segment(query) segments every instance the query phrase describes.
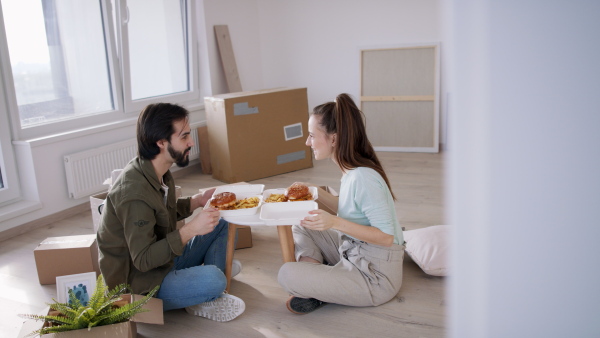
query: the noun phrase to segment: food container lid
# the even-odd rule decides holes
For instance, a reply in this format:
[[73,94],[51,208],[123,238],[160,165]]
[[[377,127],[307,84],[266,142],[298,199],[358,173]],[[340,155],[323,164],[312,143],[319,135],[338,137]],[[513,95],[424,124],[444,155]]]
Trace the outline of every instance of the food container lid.
[[215,194],[223,192],[232,192],[237,195],[239,193],[260,195],[263,191],[265,186],[264,184],[235,184],[233,185],[226,185],[217,187],[214,193]]
[[310,215],[308,211],[318,209],[318,204],[314,201],[296,201],[298,202],[276,203],[264,203],[261,208],[260,217],[259,215],[260,220],[264,221],[266,225],[299,225],[301,220]]

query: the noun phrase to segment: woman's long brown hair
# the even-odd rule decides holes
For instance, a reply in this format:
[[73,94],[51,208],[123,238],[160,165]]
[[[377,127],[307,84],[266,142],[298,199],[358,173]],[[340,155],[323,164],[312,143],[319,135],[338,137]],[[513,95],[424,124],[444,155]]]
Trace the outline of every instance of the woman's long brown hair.
[[353,169],[359,167],[368,167],[379,173],[385,181],[394,200],[396,199],[386,174],[370,142],[367,137],[363,114],[348,94],[342,93],[336,97],[336,102],[328,102],[315,107],[311,115],[320,116],[320,124],[328,135],[335,133],[337,134],[337,140],[334,147],[334,155],[335,161],[343,171]]

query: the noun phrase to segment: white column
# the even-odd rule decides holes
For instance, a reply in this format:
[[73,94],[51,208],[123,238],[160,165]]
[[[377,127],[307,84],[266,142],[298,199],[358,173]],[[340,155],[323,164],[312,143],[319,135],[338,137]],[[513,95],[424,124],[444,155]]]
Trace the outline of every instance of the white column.
[[454,274],[449,280],[449,309],[448,332],[451,337],[589,337],[600,335],[600,223],[600,19],[600,1],[528,1],[454,0],[445,7],[449,73],[448,192],[449,223],[454,224],[452,265]]

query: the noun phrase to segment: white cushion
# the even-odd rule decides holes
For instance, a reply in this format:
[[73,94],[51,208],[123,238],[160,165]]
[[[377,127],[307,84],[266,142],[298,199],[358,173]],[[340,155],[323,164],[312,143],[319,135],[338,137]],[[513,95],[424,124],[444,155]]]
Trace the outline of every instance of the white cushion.
[[447,225],[437,225],[413,230],[408,230],[403,232],[406,245],[405,251],[418,266],[427,274],[437,276],[445,276],[449,273],[447,264],[448,260],[450,235],[450,227]]

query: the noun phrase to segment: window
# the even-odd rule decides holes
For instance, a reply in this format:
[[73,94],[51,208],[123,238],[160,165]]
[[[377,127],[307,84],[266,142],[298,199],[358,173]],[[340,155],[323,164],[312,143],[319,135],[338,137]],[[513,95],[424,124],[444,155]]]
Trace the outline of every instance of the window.
[[169,98],[171,102],[176,101],[197,101],[199,97],[197,72],[189,70],[197,68],[192,61],[196,52],[194,43],[190,43],[193,30],[189,24],[192,20],[191,12],[184,1],[174,0],[129,0],[125,2],[120,2],[119,16],[116,22],[121,22],[120,29],[122,60],[124,68],[123,76],[125,104],[127,110],[139,111],[148,103],[158,101],[164,98]]
[[33,138],[133,117],[148,103],[159,101],[176,102],[185,105],[198,100],[198,80],[193,36],[192,3],[184,0],[111,0],[102,1],[58,0],[1,0],[8,53],[10,58],[8,70],[12,75],[3,78],[9,93],[9,112],[13,117],[13,127],[19,139]]
[[[102,27],[102,17],[99,3],[87,1],[60,1],[13,0],[2,1],[8,46],[21,127],[26,128],[107,111],[113,110],[110,78],[106,60],[106,50]],[[21,19],[27,14],[31,17],[28,21]],[[70,32],[65,35],[60,32]]]
[[195,38],[194,1],[181,0],[0,0],[0,205],[11,203],[20,198],[19,180],[12,140],[27,140],[137,117],[143,106],[152,102],[167,101],[187,106],[199,102],[199,79]]

